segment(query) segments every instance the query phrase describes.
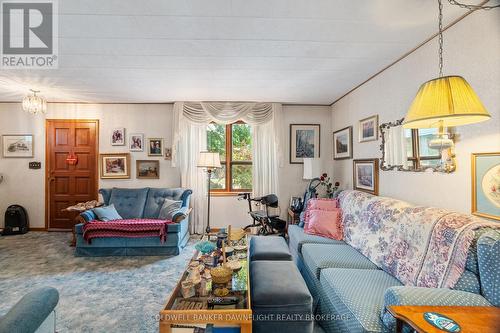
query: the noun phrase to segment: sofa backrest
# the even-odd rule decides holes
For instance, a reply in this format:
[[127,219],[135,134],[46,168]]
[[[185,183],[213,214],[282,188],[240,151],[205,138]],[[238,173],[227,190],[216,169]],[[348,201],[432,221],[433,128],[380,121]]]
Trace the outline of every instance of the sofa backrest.
[[[427,261],[427,257],[433,260],[443,256],[448,256],[453,247],[450,247],[459,229],[464,234],[467,230],[468,236],[459,240],[463,240],[468,237],[473,239],[471,245],[463,255],[454,253],[449,255],[458,255],[463,265],[466,256],[464,272],[460,276],[455,275],[458,279],[453,289],[461,290],[481,294],[485,297],[483,284],[485,268],[481,269],[478,258],[478,246],[481,242],[483,234],[488,233],[492,224],[497,225],[469,215],[452,212],[441,209],[429,207],[418,207],[396,199],[379,197],[356,191],[344,191],[341,195],[339,200],[343,213],[343,220],[345,231],[345,241],[360,251],[381,268],[398,278],[402,276],[403,280],[408,276],[413,278],[412,267],[421,267],[407,264],[418,263],[417,259],[426,253],[426,275],[417,275],[417,280],[407,280],[421,282],[421,278],[434,274],[433,261]],[[500,259],[488,261],[488,265],[493,265],[489,270],[500,270]],[[382,229],[391,234],[392,240],[388,241],[379,234]],[[479,228],[471,232],[472,228],[456,229],[467,225],[471,222]],[[434,231],[428,240],[423,228]],[[415,246],[425,245],[429,241],[427,249],[415,250]],[[438,229],[428,229],[435,225],[439,222]],[[457,272],[454,265],[449,272]],[[496,232],[498,239],[500,243],[500,233]],[[446,272],[441,265],[441,272]],[[414,237],[424,237],[418,240]]]
[[157,218],[164,201],[166,199],[174,200],[183,202],[182,206],[189,206],[189,196],[193,191],[182,188],[174,188],[170,189],[158,188],[150,188],[147,197],[144,210],[143,217],[146,218]]
[[157,218],[161,207],[165,199],[177,200],[183,202],[182,207],[189,207],[189,201],[192,190],[181,188],[136,188],[132,189],[126,188],[112,188],[110,189],[100,189],[99,192],[102,195],[105,205],[113,204],[122,218],[126,219],[141,218]]
[[142,218],[149,188],[139,188],[135,189],[123,188],[113,188],[111,189],[100,189],[98,192],[102,194],[105,205],[113,204],[121,217],[125,219]]

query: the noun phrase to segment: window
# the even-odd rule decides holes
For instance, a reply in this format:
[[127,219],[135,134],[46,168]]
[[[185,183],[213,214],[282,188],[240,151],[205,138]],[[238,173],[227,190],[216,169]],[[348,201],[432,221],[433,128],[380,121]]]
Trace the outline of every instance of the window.
[[220,156],[222,168],[215,171],[211,179],[211,189],[213,193],[225,193],[251,191],[252,187],[252,137],[251,126],[242,122],[238,122],[233,124],[223,125],[213,123],[208,125],[207,132],[207,140],[208,150],[214,152],[218,152]]
[[426,129],[406,129],[405,132],[407,152],[408,160],[412,162],[415,169],[434,167],[440,165],[441,155],[439,150],[430,148],[428,146],[429,141],[433,139],[438,132],[438,128],[430,128]]

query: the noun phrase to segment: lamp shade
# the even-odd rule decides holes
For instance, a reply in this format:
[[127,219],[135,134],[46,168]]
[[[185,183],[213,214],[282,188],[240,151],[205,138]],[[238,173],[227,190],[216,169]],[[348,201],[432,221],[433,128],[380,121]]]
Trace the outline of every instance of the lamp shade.
[[303,179],[312,179],[320,176],[321,170],[321,162],[320,158],[303,158],[303,164],[304,168]]
[[420,88],[407,114],[403,123],[403,128],[435,128],[440,126],[449,127],[475,123],[487,120],[491,117],[472,88],[465,79],[459,76],[447,76],[438,78],[425,82]]
[[204,168],[210,168],[208,169],[215,168],[220,168],[221,166],[219,153],[207,152],[200,152],[199,155],[197,167]]

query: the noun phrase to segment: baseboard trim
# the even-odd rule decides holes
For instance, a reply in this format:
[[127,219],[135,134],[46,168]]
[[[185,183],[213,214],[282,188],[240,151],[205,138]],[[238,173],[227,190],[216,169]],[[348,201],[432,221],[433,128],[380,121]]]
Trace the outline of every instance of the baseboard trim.
[[31,227],[30,226],[29,231],[46,231],[48,230],[44,227]]

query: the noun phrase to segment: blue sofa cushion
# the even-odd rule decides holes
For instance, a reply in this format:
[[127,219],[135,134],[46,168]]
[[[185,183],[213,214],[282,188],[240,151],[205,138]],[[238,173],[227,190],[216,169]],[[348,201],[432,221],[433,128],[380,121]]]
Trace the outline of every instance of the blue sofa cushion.
[[144,218],[158,218],[161,208],[166,198],[167,199],[177,201],[182,201],[182,206],[188,206],[189,204],[187,201],[190,194],[191,194],[191,190],[187,190],[183,188],[161,189],[163,188],[150,188],[145,203],[144,214]]
[[305,265],[316,278],[319,279],[321,270],[327,268],[344,268],[367,269],[380,269],[368,259],[349,245],[327,244],[304,244],[302,248],[302,254]]
[[118,212],[124,219],[143,218],[144,208],[149,188],[134,189],[116,188],[112,188],[111,195],[109,200],[109,204],[113,204]]
[[56,289],[49,287],[45,287],[31,292],[22,297],[18,303],[14,305],[7,314],[0,319],[0,332],[35,332],[51,313],[55,308],[59,300],[59,294]]
[[500,232],[496,230],[490,230],[479,238],[477,246],[478,259],[480,275],[480,279],[482,294],[485,298],[495,306],[500,306]]
[[112,204],[108,206],[94,208],[93,211],[99,220],[104,222],[114,220],[119,220],[123,218],[118,214],[118,213],[114,205],[115,204]]
[[293,249],[299,253],[302,253],[302,245],[307,243],[320,244],[347,244],[343,241],[336,240],[314,235],[310,235],[303,232],[305,231],[297,225],[289,225],[288,229],[289,241],[289,246]]
[[470,271],[466,269],[463,273],[462,275],[453,288],[455,290],[459,290],[473,293],[480,294],[480,283],[479,278],[477,275]]
[[[380,314],[384,304],[384,294],[387,288],[402,285],[399,281],[382,270],[332,268],[322,270],[320,276],[320,283],[323,289],[324,294],[320,301],[322,309],[322,313],[335,313],[343,317],[342,325],[346,326],[349,332],[379,332],[383,331],[383,325],[380,318]],[[336,331],[335,325],[339,324],[334,321],[324,321],[321,325],[328,331]],[[324,308],[334,307],[329,311]]]
[[161,207],[159,213],[158,218],[162,220],[173,220],[173,217],[177,211],[181,208],[182,202],[183,201],[179,201],[168,199],[164,199],[164,202]]
[[284,238],[277,236],[255,236],[250,239],[250,261],[259,260],[271,260],[278,261],[280,260],[291,261],[292,257],[288,248],[288,246]]

